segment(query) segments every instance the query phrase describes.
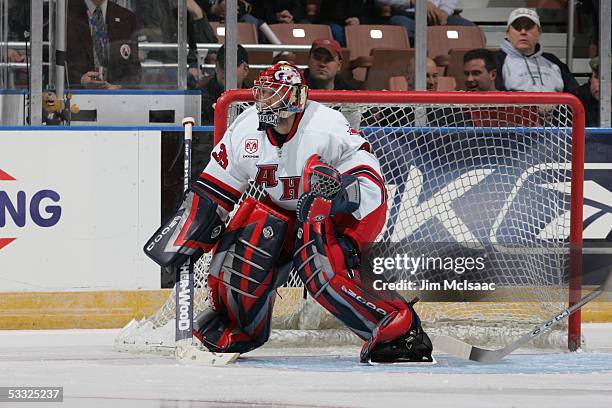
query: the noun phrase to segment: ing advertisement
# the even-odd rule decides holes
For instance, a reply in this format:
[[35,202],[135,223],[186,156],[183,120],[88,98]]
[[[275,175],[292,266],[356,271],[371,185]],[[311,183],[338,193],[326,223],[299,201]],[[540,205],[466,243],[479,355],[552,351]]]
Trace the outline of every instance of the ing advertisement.
[[159,269],[144,257],[141,248],[152,228],[160,222],[160,132],[128,130],[106,131],[74,130],[0,131],[0,292],[25,291],[159,289]]

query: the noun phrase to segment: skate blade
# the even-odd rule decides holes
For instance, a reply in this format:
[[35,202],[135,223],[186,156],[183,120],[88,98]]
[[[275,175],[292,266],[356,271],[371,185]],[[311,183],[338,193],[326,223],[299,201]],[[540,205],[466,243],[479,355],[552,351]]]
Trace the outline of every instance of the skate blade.
[[403,366],[428,366],[437,364],[437,363],[436,359],[432,356],[432,361],[417,361],[395,362],[374,362],[370,360],[365,364],[369,365],[374,366],[384,365]]
[[213,366],[225,366],[234,363],[240,355],[240,353],[218,353],[200,349],[194,346],[183,348],[177,348],[175,355],[178,361],[182,363]]

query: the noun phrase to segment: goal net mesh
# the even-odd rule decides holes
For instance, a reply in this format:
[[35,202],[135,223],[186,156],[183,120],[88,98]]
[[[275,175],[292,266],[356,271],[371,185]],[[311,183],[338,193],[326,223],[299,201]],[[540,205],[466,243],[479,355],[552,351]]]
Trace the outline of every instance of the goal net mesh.
[[[567,105],[503,104],[503,98],[499,104],[413,103],[325,103],[343,113],[353,128],[358,129],[380,161],[388,192],[388,210],[386,224],[378,239],[377,256],[394,257],[399,253],[442,257],[474,250],[486,257],[486,269],[465,273],[465,279],[474,282],[496,282],[496,291],[426,290],[399,291],[409,299],[417,295],[422,299],[415,306],[428,333],[451,335],[478,346],[503,346],[566,306],[568,296],[567,281],[570,263],[570,224],[572,141],[572,109]],[[279,289],[274,309],[272,342],[278,344],[330,345],[361,342],[305,293],[297,273],[292,272],[287,283]],[[118,349],[158,352],[174,347],[174,294],[173,290],[166,303],[154,315],[126,326],[115,342]],[[194,308],[196,315],[207,306],[206,280],[209,256],[205,254],[195,265],[196,296]],[[399,270],[390,278],[396,282],[403,280],[439,282],[448,277],[439,271]],[[567,326],[560,325],[531,346],[563,348],[567,346]],[[228,123],[250,105],[244,101],[230,104]],[[252,184],[243,196],[260,196],[262,191]]]

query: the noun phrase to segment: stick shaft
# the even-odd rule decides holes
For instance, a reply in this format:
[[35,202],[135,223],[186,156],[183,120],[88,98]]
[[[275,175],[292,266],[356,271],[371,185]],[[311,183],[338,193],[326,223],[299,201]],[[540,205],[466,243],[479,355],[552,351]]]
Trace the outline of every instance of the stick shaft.
[[[189,257],[182,266],[176,271],[175,300],[175,340],[178,347],[191,346],[193,338],[192,334],[194,315],[193,311],[194,289],[194,283],[193,262]],[[187,117],[183,122],[184,128],[184,155],[183,192],[187,191],[190,183],[192,142],[192,132],[193,120],[189,121]]]

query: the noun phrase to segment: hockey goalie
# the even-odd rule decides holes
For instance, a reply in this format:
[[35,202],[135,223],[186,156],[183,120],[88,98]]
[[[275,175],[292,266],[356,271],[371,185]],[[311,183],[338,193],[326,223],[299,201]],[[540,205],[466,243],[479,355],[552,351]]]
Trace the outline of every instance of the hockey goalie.
[[[260,347],[268,340],[277,288],[285,283],[292,268],[296,270],[311,296],[365,342],[360,355],[361,362],[432,362],[432,344],[411,304],[396,293],[382,295],[363,286],[358,269],[364,246],[374,241],[384,225],[386,214],[386,191],[377,158],[369,151],[369,145],[348,123],[341,113],[308,99],[308,89],[301,71],[290,63],[280,62],[262,71],[254,85],[255,106],[246,110],[235,120],[211,154],[211,160],[187,193],[180,209],[160,230],[167,229],[168,242],[144,251],[162,266],[182,264],[187,257],[214,250],[208,277],[210,305],[194,320],[194,334],[210,352],[244,353]],[[247,186],[251,179],[266,192],[263,200],[248,198],[242,202],[226,227],[225,222]]]

